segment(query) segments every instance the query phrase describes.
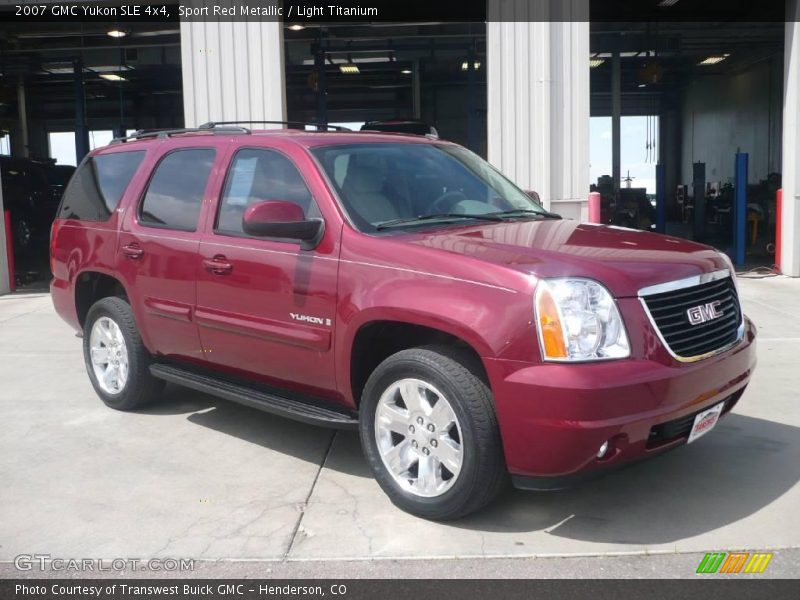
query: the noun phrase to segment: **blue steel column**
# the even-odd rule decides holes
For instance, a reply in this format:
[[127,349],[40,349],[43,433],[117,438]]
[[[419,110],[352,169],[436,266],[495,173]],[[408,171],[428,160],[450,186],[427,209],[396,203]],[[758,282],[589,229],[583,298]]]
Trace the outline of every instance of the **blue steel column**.
[[322,44],[323,34],[320,32],[318,45],[315,54],[315,70],[317,77],[317,88],[316,92],[317,100],[317,122],[323,130],[328,125],[327,106],[327,93],[326,70],[326,55]]
[[75,117],[75,138],[76,160],[78,164],[89,151],[89,133],[86,121],[85,108],[85,97],[83,77],[83,64],[81,59],[79,58],[73,60],[74,79],[73,83],[74,89]]
[[663,234],[665,231],[666,215],[666,202],[665,179],[665,165],[659,162],[656,166],[656,231]]
[[705,190],[706,181],[705,174],[705,163],[693,163],[693,177],[692,181],[693,195],[693,237],[694,241],[703,241],[705,234],[705,223],[706,213]]
[[477,152],[477,133],[475,113],[476,112],[475,103],[476,86],[475,83],[475,63],[476,57],[474,45],[469,46],[467,60],[467,145],[470,150]]
[[735,163],[735,190],[734,213],[734,261],[737,266],[743,266],[745,261],[747,198],[748,166],[748,153],[737,153]]

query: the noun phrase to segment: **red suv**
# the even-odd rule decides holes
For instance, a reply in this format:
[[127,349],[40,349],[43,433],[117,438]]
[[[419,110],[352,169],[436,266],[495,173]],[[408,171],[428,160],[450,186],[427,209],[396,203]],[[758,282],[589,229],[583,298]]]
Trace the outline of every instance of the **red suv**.
[[572,480],[694,441],[737,404],[755,365],[755,327],[742,313],[731,263],[723,254],[701,244],[640,231],[578,223],[550,214],[483,160],[461,146],[423,136],[358,132],[259,131],[211,124],[198,129],[143,133],[90,153],[71,180],[52,231],[52,297],[57,312],[83,335],[85,363],[94,389],[109,407],[128,411],[156,398],[165,380],[307,423],[359,429],[365,456],[381,487],[399,507],[426,518],[451,520],[486,505],[510,478],[521,489],[554,489]]

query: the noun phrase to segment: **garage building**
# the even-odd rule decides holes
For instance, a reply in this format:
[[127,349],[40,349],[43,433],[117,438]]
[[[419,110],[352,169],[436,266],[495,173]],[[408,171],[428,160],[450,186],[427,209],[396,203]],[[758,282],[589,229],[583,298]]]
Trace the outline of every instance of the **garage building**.
[[[587,220],[590,188],[603,197],[604,219],[619,224],[663,231],[715,244],[745,265],[778,265],[786,275],[800,275],[800,0],[780,0],[759,8],[761,16],[747,2],[731,2],[725,19],[692,22],[674,17],[685,3],[653,0],[638,9],[636,20],[615,19],[609,3],[488,0],[482,21],[417,23],[389,22],[286,23],[254,20],[246,22],[183,20],[140,22],[3,22],[0,31],[0,155],[3,198],[13,240],[6,244],[6,228],[0,228],[0,292],[8,291],[10,257],[20,286],[40,286],[47,281],[47,226],[69,170],[92,148],[139,129],[191,127],[210,121],[298,121],[359,127],[370,120],[417,119],[435,126],[442,138],[455,141],[486,157],[524,189],[536,191],[547,208],[569,218]],[[776,236],[776,191],[783,188],[780,236]],[[735,229],[739,215],[746,229],[744,237]],[[735,214],[739,201],[745,203],[747,213]],[[765,20],[761,15],[785,15],[784,19]]]

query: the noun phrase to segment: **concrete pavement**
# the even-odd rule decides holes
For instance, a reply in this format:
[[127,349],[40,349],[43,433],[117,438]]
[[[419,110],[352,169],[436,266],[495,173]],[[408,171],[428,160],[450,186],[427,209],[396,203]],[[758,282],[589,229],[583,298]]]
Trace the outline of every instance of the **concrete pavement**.
[[[0,412],[5,430],[0,439],[0,560],[8,561],[20,553],[47,553],[55,557],[188,557],[200,559],[251,559],[319,565],[320,572],[330,572],[330,560],[399,559],[459,559],[453,568],[463,568],[463,559],[496,557],[498,569],[538,576],[537,567],[519,567],[515,557],[619,556],[618,561],[648,561],[647,554],[670,555],[722,550],[800,549],[800,525],[794,515],[800,502],[800,371],[797,367],[800,350],[800,279],[739,280],[745,309],[759,327],[759,364],[752,384],[732,414],[714,432],[699,442],[567,491],[538,494],[510,491],[486,511],[456,523],[440,524],[413,518],[392,506],[369,475],[355,435],[306,426],[177,387],[168,387],[163,400],[138,413],[121,413],[105,408],[92,390],[84,370],[80,342],[53,311],[47,294],[0,296]],[[685,576],[693,576],[698,559],[684,560]],[[797,565],[797,553],[787,552],[789,569]],[[7,564],[0,576],[16,574]]]

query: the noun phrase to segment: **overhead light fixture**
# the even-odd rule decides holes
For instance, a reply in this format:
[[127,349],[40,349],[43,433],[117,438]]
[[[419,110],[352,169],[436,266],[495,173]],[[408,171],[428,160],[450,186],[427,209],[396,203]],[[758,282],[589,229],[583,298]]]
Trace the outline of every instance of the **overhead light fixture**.
[[101,73],[100,77],[108,81],[119,82],[128,81],[127,79],[115,73]]
[[128,32],[120,29],[112,29],[107,32],[108,37],[109,36],[115,38],[120,38],[124,37],[128,35]]
[[662,0],[656,5],[660,8],[667,8],[675,5],[679,0]]
[[709,56],[703,60],[696,64],[703,66],[715,65],[723,61],[731,55],[725,52],[725,54],[713,55]]
[[604,64],[605,60],[600,58],[591,58],[590,61],[590,68],[595,68],[600,66]]
[[345,64],[340,64],[339,67],[341,73],[346,74],[356,74],[360,73],[359,67],[352,63],[347,63]]
[[[656,54],[655,50],[645,50],[643,51],[625,51],[619,53],[620,58],[633,58],[643,56],[648,56]],[[593,58],[599,58],[608,59],[613,58],[613,53],[609,52],[598,52],[593,55]]]
[[641,83],[637,85],[639,86],[637,87],[641,88],[645,88],[647,84]]
[[300,24],[292,24],[287,28],[293,31],[299,31],[305,29],[305,26]]
[[133,67],[126,65],[104,65],[90,66],[86,68],[97,73],[121,73],[121,72],[133,70]]
[[[332,56],[330,54],[326,54],[326,63],[331,65],[350,64],[355,64],[386,63],[390,63],[390,59],[387,55],[379,56],[357,56],[352,58]],[[311,58],[309,59],[304,59],[301,63],[305,66],[315,66],[315,59]]]
[[[469,68],[469,63],[468,61],[464,61],[461,66],[461,70],[466,72]],[[478,60],[473,63],[473,69],[476,70],[480,69],[481,64]]]
[[405,69],[400,72],[403,74],[407,74],[405,75],[412,74],[412,70],[408,69]]

